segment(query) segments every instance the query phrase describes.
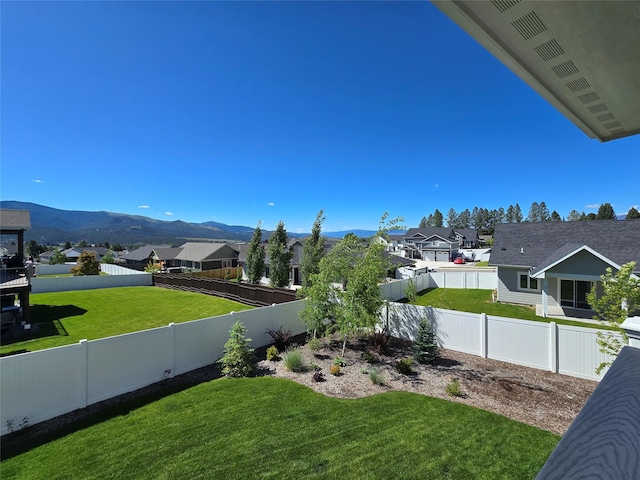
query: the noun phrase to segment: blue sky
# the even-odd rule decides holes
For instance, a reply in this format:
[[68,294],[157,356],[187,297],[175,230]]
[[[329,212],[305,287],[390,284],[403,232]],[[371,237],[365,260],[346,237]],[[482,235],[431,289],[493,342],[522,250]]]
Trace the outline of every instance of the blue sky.
[[109,211],[191,222],[216,221],[272,229],[282,219],[290,232],[309,231],[318,210],[325,209],[324,231],[377,227],[381,215],[402,216],[411,227],[437,208],[445,214],[450,209],[497,208],[519,203],[525,215],[532,201],[542,202],[565,217],[572,209],[589,213],[608,201],[619,214],[640,203],[640,136],[603,143],[590,139],[428,2],[1,2],[1,199],[27,201],[67,210]]

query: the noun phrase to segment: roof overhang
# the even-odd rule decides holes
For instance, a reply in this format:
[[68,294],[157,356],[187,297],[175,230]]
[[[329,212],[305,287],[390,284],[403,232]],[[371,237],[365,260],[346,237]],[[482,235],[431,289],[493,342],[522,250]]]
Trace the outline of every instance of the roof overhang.
[[603,255],[594,250],[588,246],[584,245],[558,258],[546,265],[542,268],[533,270],[530,278],[544,278],[547,271],[553,268],[563,262],[569,258],[582,251],[588,252],[617,270],[620,270],[620,266]]
[[537,1],[503,0],[479,1],[475,0],[432,0],[433,4],[449,17],[591,138],[608,141],[640,133],[640,57],[640,1]]

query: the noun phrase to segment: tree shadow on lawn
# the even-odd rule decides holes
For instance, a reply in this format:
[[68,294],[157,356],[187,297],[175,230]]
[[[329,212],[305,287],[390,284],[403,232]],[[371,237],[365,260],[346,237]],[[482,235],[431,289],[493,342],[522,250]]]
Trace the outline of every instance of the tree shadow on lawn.
[[[46,305],[40,305],[36,304],[29,307],[29,311],[31,320],[31,329],[25,330],[19,326],[12,331],[7,335],[3,335],[1,341],[1,345],[10,345],[17,342],[47,337],[58,336],[69,336],[61,321],[62,319],[75,316],[81,316],[88,311],[73,305],[64,305],[60,306]],[[25,352],[22,349],[21,351],[11,352],[1,355],[4,356]]]

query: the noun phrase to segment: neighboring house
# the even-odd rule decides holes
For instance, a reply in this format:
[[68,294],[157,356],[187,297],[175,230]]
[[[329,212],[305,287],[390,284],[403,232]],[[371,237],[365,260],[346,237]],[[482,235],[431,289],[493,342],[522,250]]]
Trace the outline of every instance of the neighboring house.
[[386,238],[383,236],[379,237],[383,243],[384,242],[387,252],[391,253],[398,256],[404,256],[404,244],[405,234],[389,234]]
[[181,268],[181,261],[177,258],[182,249],[179,247],[158,247],[153,249],[150,259],[163,270],[174,269]]
[[407,231],[404,236],[404,257],[423,260],[448,262],[454,259],[459,249],[471,249],[479,247],[479,238],[476,229],[456,229],[448,227],[433,227],[431,228],[412,228]]
[[238,248],[225,243],[187,242],[180,247],[180,252],[172,259],[177,267],[177,261],[184,271],[201,271],[225,268],[232,268],[238,266]]
[[61,252],[66,256],[67,262],[77,262],[81,254],[85,252],[90,252],[95,254],[99,263],[107,252],[107,248],[103,247],[98,247],[90,246],[88,247],[72,247]]
[[[29,322],[29,298],[31,289],[30,278],[32,273],[25,263],[24,252],[24,232],[31,228],[30,215],[27,210],[14,210],[0,209],[0,235],[3,239],[12,238],[12,244],[16,245],[17,252],[10,256],[3,257],[0,266],[0,302],[2,310],[1,319],[1,325],[3,333],[19,325],[22,320]],[[16,296],[20,304],[16,306]]]
[[158,246],[150,245],[146,245],[124,254],[119,257],[122,262],[124,259],[124,267],[140,271],[144,271],[150,262],[154,260],[154,251],[161,249],[166,249],[170,248],[169,245],[162,245]]
[[600,277],[609,266],[615,273],[622,265],[632,261],[636,261],[636,274],[640,275],[640,220],[601,220],[597,221],[515,223],[496,225],[490,264],[497,266],[498,284],[498,301],[537,306],[538,314],[545,317],[549,315],[561,315],[586,318],[594,316],[585,298],[591,290],[601,291]]

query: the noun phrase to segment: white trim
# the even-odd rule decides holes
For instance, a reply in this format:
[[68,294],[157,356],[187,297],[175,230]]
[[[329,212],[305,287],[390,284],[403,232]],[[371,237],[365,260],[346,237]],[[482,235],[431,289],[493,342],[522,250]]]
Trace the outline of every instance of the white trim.
[[[517,290],[525,292],[541,292],[541,281],[535,278],[531,277],[528,271],[518,271],[516,281],[517,279]],[[526,276],[527,280],[527,287],[525,288],[521,287],[520,280],[522,275]],[[537,284],[537,288],[530,288],[531,280],[535,280]]]

